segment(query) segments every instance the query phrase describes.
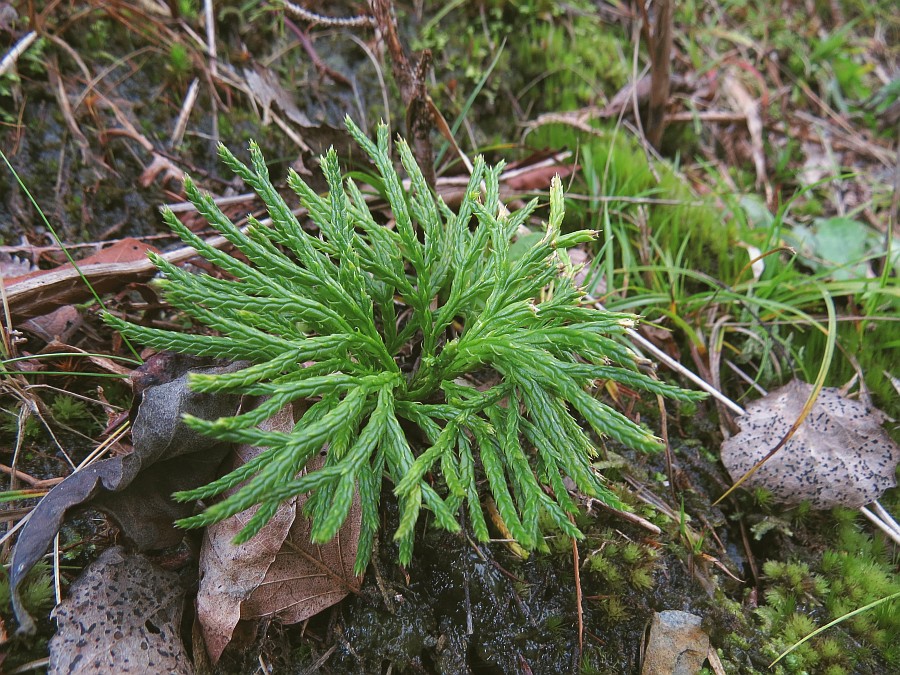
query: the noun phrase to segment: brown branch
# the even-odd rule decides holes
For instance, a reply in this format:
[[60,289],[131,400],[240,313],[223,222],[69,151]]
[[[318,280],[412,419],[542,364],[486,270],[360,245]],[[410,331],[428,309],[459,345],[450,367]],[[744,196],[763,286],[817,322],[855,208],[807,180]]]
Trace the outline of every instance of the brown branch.
[[673,21],[671,0],[661,0],[658,5],[652,43],[649,45],[651,58],[651,80],[650,97],[646,121],[644,127],[647,139],[655,148],[659,149],[666,124],[665,113],[670,91],[670,61],[673,42]]
[[[576,599],[577,622],[578,636],[578,654],[580,662],[583,649],[584,625],[583,602],[583,597],[580,576],[580,560],[577,539],[572,536],[573,560],[574,576]],[[574,526],[575,522],[571,513],[567,515]]]
[[431,134],[434,124],[425,83],[427,73],[431,66],[432,58],[430,51],[426,50],[421,53],[418,63],[413,67],[400,40],[392,0],[372,0],[372,10],[376,23],[378,36],[384,43],[390,56],[392,71],[406,109],[406,133],[411,143],[414,156],[421,169],[428,184],[432,187],[436,184],[433,165],[434,155],[431,140]]

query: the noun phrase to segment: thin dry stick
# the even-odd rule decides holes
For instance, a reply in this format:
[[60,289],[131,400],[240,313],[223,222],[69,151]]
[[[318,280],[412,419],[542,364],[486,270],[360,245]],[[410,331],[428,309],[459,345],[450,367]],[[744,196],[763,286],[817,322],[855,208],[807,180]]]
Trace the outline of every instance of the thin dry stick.
[[61,477],[48,479],[38,479],[22,471],[0,463],[0,472],[7,474],[28,485],[30,489],[39,491],[51,488],[63,480]]
[[47,65],[48,78],[52,88],[54,89],[61,112],[68,128],[79,148],[83,164],[91,166],[95,163],[95,159],[91,151],[89,141],[78,125],[74,117],[71,105],[55,59],[53,59]]
[[859,509],[863,514],[867,518],[879,528],[884,529],[882,525],[887,526],[890,532],[886,532],[894,541],[900,543],[900,526],[890,513],[877,501],[872,503],[872,511],[864,506]]
[[321,15],[304,8],[294,3],[285,0],[283,3],[285,9],[296,17],[311,23],[332,27],[371,27],[376,25],[376,21],[373,17],[366,15],[359,15],[351,17],[336,17]]
[[[204,0],[204,11],[207,49],[210,59],[209,73],[213,82],[218,79],[217,56],[217,52],[215,36],[215,24],[213,6],[212,0]],[[218,143],[219,139],[218,117],[217,110],[217,100],[215,95],[211,97],[211,104],[212,138],[214,143]]]
[[31,31],[20,39],[7,53],[0,63],[0,76],[4,75],[9,70],[14,66],[20,56],[25,53],[38,36],[36,31]]
[[58,605],[61,603],[63,597],[62,593],[60,575],[60,559],[59,532],[54,538],[53,547],[53,570],[55,599],[55,604]]
[[596,506],[615,515],[618,517],[646,530],[657,536],[662,533],[661,528],[633,512],[623,511],[610,506],[597,499],[588,498],[587,502],[588,514],[594,506]]
[[382,104],[384,108],[384,114],[386,118],[390,115],[390,107],[387,88],[380,62],[376,56],[365,42],[355,35],[349,32],[348,37],[359,46],[373,64],[379,84],[382,100]]
[[675,493],[675,487],[674,464],[671,447],[669,442],[667,420],[667,413],[663,396],[657,393],[658,408],[660,413],[660,432],[664,447],[669,487],[673,501],[677,501],[677,496]]
[[410,139],[416,161],[421,168],[427,185],[435,186],[434,156],[430,135],[434,124],[425,83],[427,73],[431,65],[431,54],[429,50],[422,51],[416,66],[412,66],[400,39],[396,18],[391,0],[371,0],[380,39],[383,40],[390,56],[393,74],[407,111],[406,119],[407,135]]
[[672,0],[662,0],[657,4],[656,21],[654,28],[652,45],[648,45],[651,55],[651,85],[646,127],[647,139],[656,149],[660,147],[666,123],[665,111],[670,92],[670,62],[673,40]]
[[[583,648],[584,621],[583,614],[583,600],[582,589],[580,579],[580,561],[577,538],[572,537],[574,575],[576,599],[579,653],[579,662]],[[574,524],[574,517],[569,513],[569,520]]]
[[327,64],[318,53],[312,41],[307,33],[299,28],[294,22],[289,19],[285,18],[285,24],[294,34],[309,57],[320,76],[326,76],[330,78],[334,81],[352,88],[350,80],[344,75]]
[[184,136],[189,118],[198,96],[199,88],[199,78],[194,78],[190,84],[170,139],[170,148],[175,148],[181,144]]

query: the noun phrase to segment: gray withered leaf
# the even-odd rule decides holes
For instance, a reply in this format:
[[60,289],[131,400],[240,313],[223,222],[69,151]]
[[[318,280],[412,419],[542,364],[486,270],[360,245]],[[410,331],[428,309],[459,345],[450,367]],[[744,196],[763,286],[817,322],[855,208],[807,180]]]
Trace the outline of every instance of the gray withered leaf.
[[[856,508],[875,501],[888,489],[896,485],[895,471],[900,459],[900,450],[881,426],[887,417],[879,410],[843,396],[838,388],[822,388],[810,413],[790,440],[767,461],[746,481],[746,485],[766,488],[782,503],[792,504],[807,500],[816,508],[824,509],[839,506]],[[737,420],[742,431],[723,443],[721,453],[722,461],[734,481],[738,480],[777,445],[799,417],[814,385],[795,380],[749,405],[746,414]]]
[[[19,534],[13,553],[10,574],[12,602],[22,633],[31,634],[35,624],[20,602],[18,588],[30,570],[45,553],[70,513],[86,507],[98,508],[110,515],[121,528],[124,540],[136,549],[144,551],[178,544],[184,533],[174,526],[174,521],[191,513],[194,504],[180,504],[171,499],[171,493],[208,482],[214,475],[229,446],[210,439],[187,427],[182,420],[183,414],[205,415],[214,418],[231,414],[237,410],[239,398],[235,396],[202,394],[190,390],[187,385],[187,374],[165,365],[163,373],[154,372],[154,365],[166,359],[149,360],[134,380],[140,385],[142,378],[153,383],[145,388],[132,425],[133,453],[97,461],[67,477],[40,501]],[[215,373],[231,372],[240,368],[240,363],[222,367],[194,370],[194,372]]]
[[108,673],[169,673],[175,675],[191,675],[194,671],[180,635],[180,628],[185,590],[177,574],[164,570],[142,555],[127,555],[122,547],[114,547],[107,550],[85,570],[72,586],[68,596],[53,612],[58,624],[58,631],[50,641],[48,672],[52,675],[100,675]]

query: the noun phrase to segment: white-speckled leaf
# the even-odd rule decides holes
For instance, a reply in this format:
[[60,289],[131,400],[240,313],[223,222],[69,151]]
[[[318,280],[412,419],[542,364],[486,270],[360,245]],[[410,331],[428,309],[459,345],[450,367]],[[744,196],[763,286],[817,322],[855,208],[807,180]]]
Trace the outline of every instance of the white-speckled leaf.
[[120,546],[107,550],[83,572],[73,585],[67,598],[52,612],[58,623],[58,631],[50,641],[48,672],[52,675],[103,675],[115,673],[191,675],[193,668],[180,637],[180,628],[184,591],[177,574],[162,569],[142,555],[126,555]]
[[[816,509],[840,506],[856,508],[878,499],[884,491],[896,484],[895,472],[900,459],[900,450],[880,425],[886,418],[881,411],[845,397],[835,388],[823,388],[811,412],[788,443],[772,456],[744,485],[751,487],[762,487],[772,492],[779,501],[790,504],[808,499]],[[774,448],[798,418],[812,390],[812,385],[795,380],[750,405],[745,415],[737,419],[742,431],[724,443],[721,450],[722,461],[734,481],[739,479]]]

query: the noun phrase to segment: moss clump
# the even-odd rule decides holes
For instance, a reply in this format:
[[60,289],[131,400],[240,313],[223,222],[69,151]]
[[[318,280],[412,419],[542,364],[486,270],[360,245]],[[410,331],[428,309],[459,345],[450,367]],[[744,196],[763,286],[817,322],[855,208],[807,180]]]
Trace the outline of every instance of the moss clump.
[[598,542],[605,542],[585,556],[584,568],[590,573],[606,583],[614,593],[629,589],[639,591],[647,591],[653,588],[655,584],[653,574],[659,565],[659,550],[647,545],[629,541],[620,544],[621,536],[610,530],[601,533],[597,538]]
[[[861,532],[846,510],[834,510],[839,524],[834,548],[825,551],[816,563],[768,561],[763,566],[766,579],[765,605],[755,610],[762,632],[772,638],[764,651],[773,658],[823,625],[877,600],[900,592],[900,580],[889,559],[883,541]],[[815,671],[833,673],[855,672],[860,664],[881,660],[887,670],[896,670],[900,665],[900,649],[897,644],[900,633],[900,606],[893,600],[842,622],[797,648],[781,662],[784,672]]]
[[[19,588],[23,604],[29,613],[39,616],[45,616],[54,603],[53,577],[49,565],[42,563],[33,568]],[[3,662],[4,672],[10,672],[17,667],[47,655],[47,642],[52,631],[42,631],[40,637],[26,641],[14,640],[7,642],[4,646],[6,657]],[[14,626],[15,622],[12,608],[8,573],[4,566],[0,571],[0,618],[6,626]]]

